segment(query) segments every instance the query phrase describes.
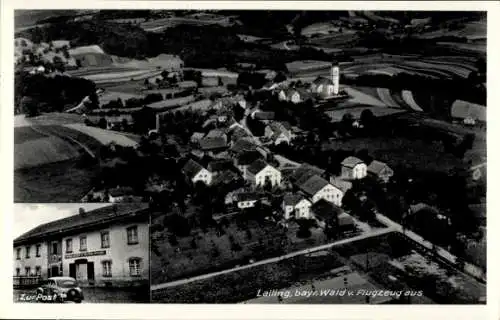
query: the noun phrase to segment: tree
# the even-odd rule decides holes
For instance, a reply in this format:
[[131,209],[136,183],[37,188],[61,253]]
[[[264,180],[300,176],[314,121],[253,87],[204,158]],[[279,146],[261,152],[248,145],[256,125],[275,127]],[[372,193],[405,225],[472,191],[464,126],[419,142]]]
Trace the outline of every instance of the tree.
[[108,121],[106,121],[106,118],[102,117],[101,118],[97,124],[98,127],[102,129],[106,129],[108,126]]
[[376,119],[373,113],[370,109],[364,109],[361,113],[360,118],[361,122],[365,128],[372,128]]
[[25,113],[27,117],[33,117],[39,115],[40,111],[39,110],[38,104],[36,100],[28,96],[24,96],[21,100],[21,112]]
[[63,61],[61,57],[57,56],[54,56],[53,60],[53,64],[55,69],[61,72],[64,72],[65,70],[65,66]]

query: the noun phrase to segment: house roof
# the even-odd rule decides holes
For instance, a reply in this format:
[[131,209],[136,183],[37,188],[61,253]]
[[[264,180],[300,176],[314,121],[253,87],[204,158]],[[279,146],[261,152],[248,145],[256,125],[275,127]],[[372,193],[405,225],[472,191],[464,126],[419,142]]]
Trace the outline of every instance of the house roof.
[[377,174],[377,175],[385,168],[389,166],[385,163],[380,161],[374,160],[373,160],[367,168],[367,171],[373,174]]
[[333,83],[331,79],[322,76],[318,76],[313,82],[313,84],[317,86],[320,85],[333,85]]
[[240,138],[242,139],[237,140],[234,144],[230,149],[232,152],[237,153],[241,153],[247,151],[252,151],[257,150],[257,145],[254,143],[244,138]]
[[344,193],[348,191],[348,190],[352,188],[352,183],[344,180],[334,177],[330,179],[330,183],[335,187],[340,190]]
[[298,194],[294,194],[288,193],[290,194],[286,194],[283,199],[284,204],[288,206],[294,206],[298,204],[301,200],[305,199],[304,197]]
[[204,137],[206,138],[201,139],[199,143],[202,150],[208,150],[221,149],[226,147],[227,145],[226,139],[223,138],[225,137],[216,137],[210,138]]
[[241,201],[245,201],[258,200],[259,196],[255,193],[251,192],[244,192],[236,194],[236,198],[238,202]]
[[309,195],[312,196],[329,184],[330,183],[326,180],[317,175],[314,175],[308,179],[303,183],[299,185],[299,188]]
[[338,215],[338,222],[339,226],[353,225],[355,224],[354,220],[352,216],[344,212]]
[[195,161],[191,159],[189,159],[184,166],[182,170],[189,178],[193,178],[197,174],[203,169],[204,169],[200,164]]
[[113,197],[118,197],[123,196],[135,194],[133,188],[129,187],[118,187],[110,190],[109,191],[109,195]]
[[235,128],[231,130],[230,134],[231,138],[231,140],[235,141],[243,137],[245,137],[249,136],[248,132],[246,130],[239,126],[236,126]]
[[248,171],[251,173],[256,174],[263,170],[264,168],[268,166],[268,163],[261,159],[259,159],[255,161],[248,167]]
[[116,204],[100,208],[80,214],[76,214],[65,218],[42,224],[23,234],[14,240],[14,245],[32,242],[39,240],[45,240],[52,236],[61,236],[70,232],[74,232],[81,229],[100,226],[123,220],[131,220],[144,215],[149,212],[147,203],[129,203],[125,204]]
[[327,201],[323,199],[321,199],[315,203],[311,205],[311,210],[316,217],[320,219],[326,220],[326,219],[341,215],[344,211],[339,207],[330,202]]
[[219,137],[226,138],[226,135],[223,130],[219,129],[212,129],[214,130],[210,130],[205,137],[208,138],[217,138]]
[[350,156],[346,158],[341,162],[342,166],[343,166],[347,167],[352,168],[357,165],[361,163],[363,163],[363,161],[358,158],[353,156]]
[[261,153],[255,150],[251,151],[245,151],[241,153],[236,156],[236,161],[237,165],[243,165],[243,166],[252,164],[254,162],[259,159],[263,159],[263,157]]

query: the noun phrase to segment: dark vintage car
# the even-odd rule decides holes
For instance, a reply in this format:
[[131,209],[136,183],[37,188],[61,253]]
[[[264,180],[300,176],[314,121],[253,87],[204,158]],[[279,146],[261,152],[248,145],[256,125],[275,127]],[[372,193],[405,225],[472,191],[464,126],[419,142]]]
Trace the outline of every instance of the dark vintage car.
[[84,298],[83,291],[79,288],[77,283],[75,279],[71,277],[51,277],[46,280],[42,281],[41,285],[36,289],[37,295],[40,295],[40,301],[47,301],[42,297],[54,297],[48,301],[60,302],[71,301],[77,303],[81,303]]

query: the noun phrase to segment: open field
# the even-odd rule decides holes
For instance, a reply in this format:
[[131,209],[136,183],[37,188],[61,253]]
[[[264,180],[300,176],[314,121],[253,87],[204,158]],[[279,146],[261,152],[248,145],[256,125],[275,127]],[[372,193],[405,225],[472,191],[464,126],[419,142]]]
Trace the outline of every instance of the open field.
[[128,135],[118,132],[88,126],[80,124],[71,124],[66,126],[66,127],[76,131],[78,131],[93,138],[103,145],[109,144],[113,142],[119,145],[129,147],[133,147],[137,145],[139,138],[135,137],[131,138],[132,135]]
[[371,110],[375,117],[380,117],[397,113],[403,112],[405,111],[392,108],[383,107],[370,105],[362,106],[357,104],[349,107],[336,108],[332,110],[325,111],[325,113],[331,118],[333,122],[340,122],[345,114],[351,114],[355,119],[359,119],[361,115],[364,110]]
[[[89,135],[77,130],[75,130],[65,125],[38,125],[34,126],[35,130],[42,132],[50,136],[55,136],[80,145],[94,155],[98,153],[102,145],[98,140]],[[82,124],[69,124],[69,126],[73,125],[80,126],[85,126]]]
[[[23,134],[22,138],[25,141],[21,142],[16,141],[14,149],[14,169],[16,170],[26,168],[35,167],[49,163],[53,163],[76,158],[80,155],[78,148],[63,140],[55,136],[39,137],[34,138],[33,136],[28,138],[26,134]],[[23,129],[32,130],[30,127],[24,127]],[[17,127],[16,131],[21,129]]]
[[97,168],[94,166],[82,166],[77,159],[42,165],[38,166],[34,168],[22,169],[14,171],[14,202],[20,202],[43,203],[54,202],[80,202],[82,197],[91,189],[91,181],[95,175]]

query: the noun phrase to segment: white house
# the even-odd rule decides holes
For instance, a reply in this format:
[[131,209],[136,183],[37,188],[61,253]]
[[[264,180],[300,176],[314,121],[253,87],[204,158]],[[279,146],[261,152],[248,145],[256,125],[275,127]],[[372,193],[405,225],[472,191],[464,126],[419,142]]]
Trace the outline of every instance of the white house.
[[134,192],[132,188],[128,187],[119,187],[109,190],[109,202],[114,203],[124,202],[127,198],[132,196]]
[[341,206],[344,193],[340,189],[336,187],[331,184],[326,180],[317,175],[314,175],[298,186],[301,190],[307,194],[313,204],[322,199],[327,201],[333,203],[338,206]]
[[293,216],[296,218],[303,218],[307,219],[311,218],[310,208],[312,204],[309,200],[306,199],[302,196],[294,194],[288,194],[284,196],[282,204],[282,208],[284,212],[284,218],[289,219]]
[[361,179],[367,176],[367,167],[365,163],[361,160],[353,156],[349,156],[341,162],[341,178],[346,179]]
[[203,182],[206,185],[210,185],[212,181],[212,173],[193,160],[191,159],[187,161],[182,170],[189,180],[194,184],[199,181]]
[[259,159],[254,162],[248,167],[247,172],[247,180],[251,181],[254,186],[264,186],[267,180],[269,181],[273,187],[281,185],[281,178],[282,180],[281,172],[272,166],[268,164],[264,161]]

